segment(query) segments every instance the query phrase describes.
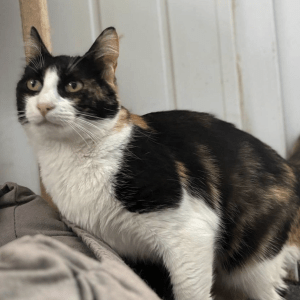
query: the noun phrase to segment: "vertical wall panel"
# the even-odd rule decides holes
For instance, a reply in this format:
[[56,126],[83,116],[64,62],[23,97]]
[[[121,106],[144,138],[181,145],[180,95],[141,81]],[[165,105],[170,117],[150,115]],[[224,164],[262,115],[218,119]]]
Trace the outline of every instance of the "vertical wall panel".
[[23,71],[25,64],[25,59],[22,35],[22,28],[18,1],[2,1],[0,12],[0,37],[1,41],[0,48],[0,70],[2,70],[0,84],[0,177],[0,185],[7,181],[11,181],[27,187],[31,189],[36,193],[40,193],[40,186],[37,162],[32,150],[29,144],[25,133],[17,118],[16,101],[16,85]]
[[272,0],[256,0],[250,1],[236,0],[232,0],[232,5],[236,38],[238,73],[240,83],[243,120],[243,128],[271,146],[278,151],[281,155],[285,155],[285,139],[281,95],[280,82],[278,66],[277,43],[275,33],[275,28]]
[[[92,28],[90,11],[89,6],[91,5],[90,1],[72,0],[52,0],[48,2],[48,9],[51,28],[51,36],[53,52],[56,55],[62,54],[73,55],[83,55],[89,48],[91,46],[94,39],[95,32],[94,25]],[[97,21],[96,18],[93,23]],[[100,28],[98,34],[100,33]]]
[[169,91],[166,69],[168,65],[164,62],[168,58],[168,54],[165,50],[161,40],[165,37],[162,34],[162,23],[160,19],[160,5],[159,1],[147,0],[142,1],[138,0],[100,0],[100,10],[101,26],[104,28],[110,26],[116,27],[121,38],[120,43],[120,56],[117,70],[117,74],[121,103],[134,112],[142,114],[147,112],[170,109],[174,108],[174,102]]
[[299,0],[289,0],[285,1],[279,0],[274,0],[276,19],[280,64],[284,110],[287,147],[289,153],[293,144],[300,134],[300,16],[300,4]]
[[191,0],[187,1],[177,0],[172,0],[168,2],[173,57],[178,108],[183,109],[190,109],[215,113],[219,117],[224,118],[224,109],[222,91],[218,34],[218,30],[215,6],[215,2],[210,0]]
[[225,0],[215,0],[217,15],[216,13],[217,20],[220,57],[220,64],[222,80],[222,86],[224,105],[224,119],[229,122],[235,124],[238,128],[242,128],[242,123],[240,101],[240,90],[238,84],[237,63],[237,59],[235,45],[235,35],[232,16],[231,1]]
[[156,0],[158,4],[158,16],[160,25],[159,27],[161,30],[161,48],[163,55],[163,66],[165,70],[165,81],[168,95],[167,99],[169,103],[169,109],[177,109],[178,107],[177,102],[177,98],[175,85],[174,66],[173,55],[173,51],[171,43],[171,37],[169,20],[169,16],[168,5],[167,0]]
[[102,30],[100,23],[100,12],[98,0],[88,0],[88,4],[90,20],[91,35],[93,40],[94,40],[98,37]]

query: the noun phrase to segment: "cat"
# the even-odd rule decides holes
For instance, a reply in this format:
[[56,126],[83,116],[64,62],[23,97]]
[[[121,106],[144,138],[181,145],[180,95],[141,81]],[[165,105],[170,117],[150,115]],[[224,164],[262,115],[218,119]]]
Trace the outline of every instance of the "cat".
[[119,40],[115,29],[111,27],[104,30],[84,56],[52,56],[45,46],[35,27],[31,28],[31,39],[28,60],[23,76],[17,85],[17,103],[18,117],[38,158],[42,180],[55,205],[64,217],[102,239],[126,259],[137,262],[161,262],[170,276],[172,297],[177,300],[203,300],[214,299],[213,284],[242,293],[251,299],[268,300],[282,300],[281,292],[287,288],[283,280],[287,262],[293,263],[300,258],[299,226],[300,212],[300,146],[296,150],[290,162],[282,158],[272,149],[254,137],[209,114],[179,110],[151,113],[141,116],[132,114],[120,104],[115,75],[119,53]]

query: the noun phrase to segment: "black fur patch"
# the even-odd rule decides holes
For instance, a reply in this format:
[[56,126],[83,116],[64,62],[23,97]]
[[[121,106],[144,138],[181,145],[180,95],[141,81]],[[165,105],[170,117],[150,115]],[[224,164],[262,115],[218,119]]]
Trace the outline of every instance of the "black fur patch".
[[286,289],[276,289],[276,291],[278,294],[280,296],[285,299],[285,298],[287,295],[288,290]]
[[176,167],[175,162],[170,151],[165,145],[158,143],[154,143],[148,132],[136,126],[133,135],[132,139],[127,147],[123,164],[120,171],[115,178],[115,191],[117,197],[129,211],[133,212],[144,213],[156,211],[165,209],[178,207],[181,200],[182,194],[181,186],[178,174],[176,172]]
[[128,259],[124,258],[125,261],[135,272],[137,274],[151,287],[161,299],[168,300],[174,300],[174,297],[172,289],[172,284],[170,278],[169,273],[162,262],[158,262],[142,261],[134,262]]
[[[199,145],[208,149],[210,157],[218,167],[219,183],[216,187],[220,196],[219,203],[222,223],[221,234],[218,244],[217,258],[225,270],[229,272],[255,258],[262,259],[271,258],[278,254],[287,239],[292,220],[299,204],[298,186],[293,180],[293,172],[289,175],[287,162],[274,151],[251,135],[237,129],[231,124],[218,120],[207,114],[184,111],[171,111],[148,114],[142,117],[152,130],[146,130],[136,127],[134,135],[127,148],[124,161],[120,171],[115,178],[116,196],[130,212],[144,213],[178,207],[182,197],[180,180],[176,170],[176,161],[180,162],[185,166],[188,179],[186,188],[189,194],[196,197],[201,197],[212,209],[216,209],[215,200],[211,196],[210,170],[203,164],[204,157],[199,157]],[[286,193],[287,197],[282,197],[281,192]]]
[[[199,129],[194,123],[193,113],[189,112],[172,111],[163,113],[160,119],[158,114],[150,114],[143,117],[147,122],[152,130],[144,130],[135,126],[133,137],[127,148],[125,158],[120,172],[117,174],[115,184],[117,197],[125,206],[129,211],[142,213],[160,210],[168,208],[175,208],[179,205],[182,195],[180,179],[176,171],[176,161],[183,162],[188,171],[189,181],[188,191],[191,195],[196,196],[202,195],[209,205],[213,207],[212,201],[210,197],[206,171],[199,158],[197,152],[197,139],[193,139],[194,135],[199,136],[199,132],[205,128],[198,123]],[[200,114],[194,113],[199,119]],[[206,118],[207,114],[203,114]]]

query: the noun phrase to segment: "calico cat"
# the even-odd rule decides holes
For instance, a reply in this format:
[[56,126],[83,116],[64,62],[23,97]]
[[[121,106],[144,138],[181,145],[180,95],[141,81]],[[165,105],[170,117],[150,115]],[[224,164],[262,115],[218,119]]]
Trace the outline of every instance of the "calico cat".
[[290,263],[300,258],[299,246],[300,192],[299,178],[300,166],[300,151],[298,147],[290,163],[282,158],[272,149],[254,137],[209,114],[189,111],[172,111],[151,113],[143,116],[134,115],[121,105],[118,96],[115,74],[119,52],[119,41],[115,29],[111,27],[103,31],[83,57],[53,56],[49,53],[35,28],[31,28],[31,43],[29,59],[23,75],[17,86],[17,102],[18,116],[37,155],[43,181],[57,208],[67,219],[101,238],[122,256],[133,261],[162,262],[170,276],[173,296],[176,300],[203,300],[214,299],[212,288],[214,284],[245,294],[249,298],[264,300],[276,300],[283,299],[280,294],[286,287],[283,280],[287,259]]

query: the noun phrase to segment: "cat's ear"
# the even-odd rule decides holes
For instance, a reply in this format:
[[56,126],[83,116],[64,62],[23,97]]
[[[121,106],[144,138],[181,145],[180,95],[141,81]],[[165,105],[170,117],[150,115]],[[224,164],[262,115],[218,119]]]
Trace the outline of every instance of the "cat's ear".
[[29,62],[34,59],[38,58],[40,56],[51,55],[43,42],[36,28],[35,27],[31,27],[30,36],[25,45],[27,60]]
[[115,84],[115,71],[117,66],[117,62],[119,54],[119,39],[116,31],[114,27],[109,27],[102,32],[99,36],[86,54],[86,55],[91,55],[94,59],[96,64],[99,69],[102,78],[106,80],[109,83],[113,85]]

